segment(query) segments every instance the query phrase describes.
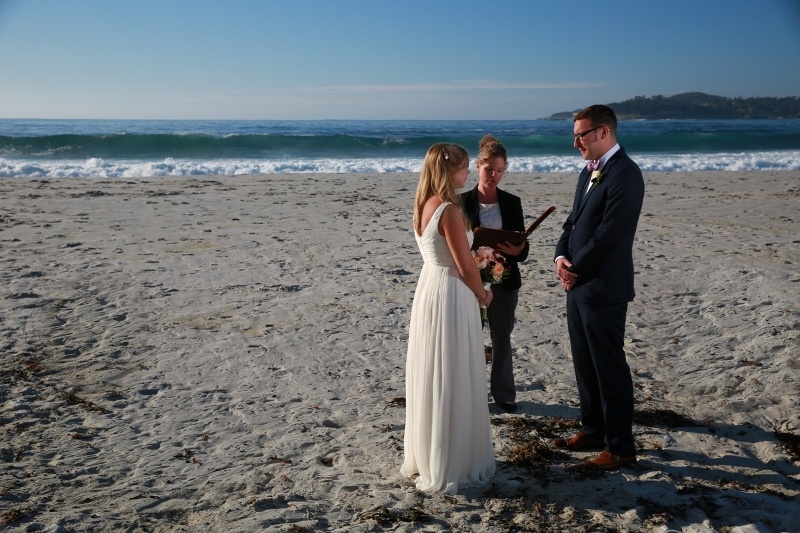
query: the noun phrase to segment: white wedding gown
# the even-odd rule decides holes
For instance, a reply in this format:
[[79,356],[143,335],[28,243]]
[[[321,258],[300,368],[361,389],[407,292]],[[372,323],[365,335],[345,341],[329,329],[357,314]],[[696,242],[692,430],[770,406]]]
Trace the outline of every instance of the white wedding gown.
[[[485,360],[482,329],[477,298],[461,278],[444,236],[438,230],[440,218],[448,202],[438,208],[421,236],[415,235],[424,261],[412,305],[406,368],[406,420],[404,440],[404,461],[400,472],[409,478],[418,473],[416,485],[419,490],[455,494],[460,486],[485,483],[495,474],[495,465],[488,409]],[[468,230],[468,239],[472,242],[472,233]]]

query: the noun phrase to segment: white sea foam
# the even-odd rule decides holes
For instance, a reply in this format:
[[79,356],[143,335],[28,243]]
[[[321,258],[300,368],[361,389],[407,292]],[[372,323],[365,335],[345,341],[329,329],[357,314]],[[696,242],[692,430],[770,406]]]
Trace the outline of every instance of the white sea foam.
[[[156,176],[233,175],[297,173],[369,173],[420,172],[423,158],[344,158],[263,160],[249,159],[186,160],[169,158],[157,161],[135,160],[105,160],[97,158],[82,160],[31,160],[8,158],[0,158],[0,178],[26,177],[37,178],[124,178]],[[700,154],[631,154],[643,171],[689,172],[712,171],[800,170],[800,151],[786,151]],[[577,156],[540,156],[540,157],[509,158],[509,171],[521,173],[578,172],[584,163]]]

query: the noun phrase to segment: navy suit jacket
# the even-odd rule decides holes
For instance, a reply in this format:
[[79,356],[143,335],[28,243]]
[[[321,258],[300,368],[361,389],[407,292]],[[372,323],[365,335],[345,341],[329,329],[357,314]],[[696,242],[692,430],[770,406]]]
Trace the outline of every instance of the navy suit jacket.
[[589,172],[585,167],[579,177],[572,210],[563,225],[563,232],[557,244],[555,257],[564,256],[573,264],[571,270],[579,275],[571,294],[580,302],[594,304],[617,304],[630,302],[634,297],[634,270],[632,254],[633,242],[644,197],[644,183],[642,173],[621,147],[606,163],[601,170],[603,177],[599,184],[594,186],[584,198],[583,194],[589,182]]
[[[497,190],[499,206],[502,218],[502,229],[521,232],[525,231],[523,211],[520,198],[498,188]],[[521,253],[517,256],[506,257],[509,264],[509,275],[502,281],[501,285],[504,290],[515,290],[521,288],[521,278],[518,263],[526,260],[529,252],[529,245],[527,242]],[[470,222],[471,228],[480,227],[478,193],[477,186],[471,190],[460,194],[462,206]]]

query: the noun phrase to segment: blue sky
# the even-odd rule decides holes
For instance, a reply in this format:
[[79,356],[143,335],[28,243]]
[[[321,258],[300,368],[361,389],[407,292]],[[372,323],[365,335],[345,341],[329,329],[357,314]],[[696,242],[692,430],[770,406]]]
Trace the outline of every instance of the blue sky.
[[800,96],[800,2],[796,0],[613,0],[599,1],[501,0],[490,1],[382,0],[0,0],[0,118],[264,119],[534,119],[596,103],[609,103],[637,96],[670,95],[694,90],[724,96]]

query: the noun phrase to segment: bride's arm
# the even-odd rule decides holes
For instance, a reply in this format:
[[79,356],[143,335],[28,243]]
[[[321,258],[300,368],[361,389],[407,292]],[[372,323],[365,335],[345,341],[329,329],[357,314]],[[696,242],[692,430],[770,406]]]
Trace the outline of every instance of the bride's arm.
[[463,219],[458,206],[451,204],[446,207],[440,221],[440,231],[444,235],[459,272],[463,280],[481,302],[488,306],[493,298],[491,290],[485,291],[477,266],[470,250]]

